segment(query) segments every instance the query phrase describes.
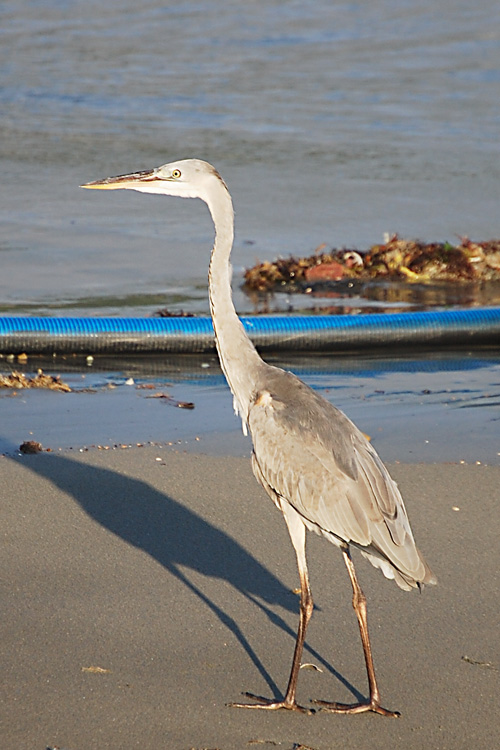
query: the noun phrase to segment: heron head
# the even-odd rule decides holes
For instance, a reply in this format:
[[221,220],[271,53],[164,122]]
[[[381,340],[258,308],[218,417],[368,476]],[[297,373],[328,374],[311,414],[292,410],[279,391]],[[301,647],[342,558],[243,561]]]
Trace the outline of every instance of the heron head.
[[218,172],[207,162],[196,159],[187,159],[166,164],[153,169],[111,177],[87,183],[80,187],[92,189],[130,189],[142,192],[182,197],[191,198],[200,198],[207,201],[217,184],[225,186]]

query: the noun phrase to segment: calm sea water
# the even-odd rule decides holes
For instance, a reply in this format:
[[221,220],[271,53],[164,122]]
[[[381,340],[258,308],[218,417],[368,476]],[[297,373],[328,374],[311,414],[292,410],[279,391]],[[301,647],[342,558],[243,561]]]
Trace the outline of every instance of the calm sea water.
[[[213,231],[203,204],[129,193],[99,194],[78,190],[81,182],[195,156],[212,161],[224,176],[234,197],[238,227],[234,257],[237,308],[252,313],[255,303],[238,290],[243,267],[280,254],[309,254],[318,244],[364,248],[381,240],[384,231],[427,240],[454,240],[458,234],[483,239],[500,236],[500,107],[500,6],[496,0],[439,0],[375,0],[360,2],[277,0],[238,2],[215,0],[192,2],[46,0],[42,3],[6,0],[0,6],[1,87],[0,92],[0,312],[65,314],[149,314],[160,307],[206,313],[206,270]],[[301,306],[302,301],[279,296],[271,304],[278,309]],[[356,298],[349,304],[362,306],[367,302]]]

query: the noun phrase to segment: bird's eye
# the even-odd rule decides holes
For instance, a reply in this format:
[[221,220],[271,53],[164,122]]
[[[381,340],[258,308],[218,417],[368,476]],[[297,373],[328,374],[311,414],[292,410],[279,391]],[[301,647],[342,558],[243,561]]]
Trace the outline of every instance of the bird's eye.
[[181,176],[181,171],[178,169],[174,169],[172,172],[172,177],[176,178],[180,178]]

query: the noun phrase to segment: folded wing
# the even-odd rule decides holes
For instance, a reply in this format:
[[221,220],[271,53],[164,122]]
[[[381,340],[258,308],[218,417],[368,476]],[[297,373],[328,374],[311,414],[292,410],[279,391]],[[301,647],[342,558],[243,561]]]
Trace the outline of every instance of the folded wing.
[[417,549],[403,501],[397,486],[368,440],[344,414],[326,401],[292,374],[271,367],[266,371],[265,388],[256,391],[249,413],[248,422],[254,445],[254,472],[269,494],[290,503],[301,516],[307,527],[325,536],[336,544],[349,543],[359,548],[364,555],[389,578],[394,578],[400,587],[406,589],[425,583],[435,583],[435,578]]

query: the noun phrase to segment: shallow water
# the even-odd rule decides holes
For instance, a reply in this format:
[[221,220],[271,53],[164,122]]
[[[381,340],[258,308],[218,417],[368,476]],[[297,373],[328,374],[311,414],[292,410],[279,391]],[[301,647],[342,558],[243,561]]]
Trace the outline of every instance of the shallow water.
[[[250,455],[251,441],[243,436],[239,419],[233,413],[231,396],[215,357],[179,356],[170,358],[138,359],[133,360],[96,358],[92,367],[85,366],[83,358],[60,358],[50,361],[31,359],[28,366],[31,373],[40,365],[47,372],[59,373],[73,389],[72,393],[29,390],[13,392],[0,389],[0,409],[2,416],[0,435],[0,452],[13,453],[25,440],[37,440],[46,449],[76,451],[99,446],[103,449],[125,448],[151,442],[158,446],[160,458],[165,448],[228,455]],[[269,358],[271,362],[292,370],[348,415],[368,435],[384,460],[410,462],[456,462],[500,464],[500,357],[496,351],[431,355],[377,356],[364,355],[300,357],[284,359]],[[177,402],[193,402],[194,409],[177,408]],[[7,364],[0,362],[0,371],[10,372]],[[171,398],[157,398],[161,394]]]
[[[500,91],[500,7],[495,0],[423,2],[379,0],[370,3],[304,2],[165,2],[77,3],[52,0],[39,4],[5,0],[0,10],[0,56],[3,86],[0,92],[0,221],[0,311],[59,314],[148,314],[159,308],[207,312],[206,269],[212,234],[210,219],[202,205],[129,193],[95,194],[77,189],[82,182],[194,155],[216,163],[233,193],[238,221],[234,259],[237,308],[250,313],[258,303],[238,291],[242,268],[262,259],[290,253],[309,254],[318,244],[364,248],[381,240],[384,231],[427,240],[454,240],[457,234],[484,240],[498,235]],[[278,297],[265,303],[283,310],[332,302]],[[366,298],[350,296],[346,307],[363,307]]]

